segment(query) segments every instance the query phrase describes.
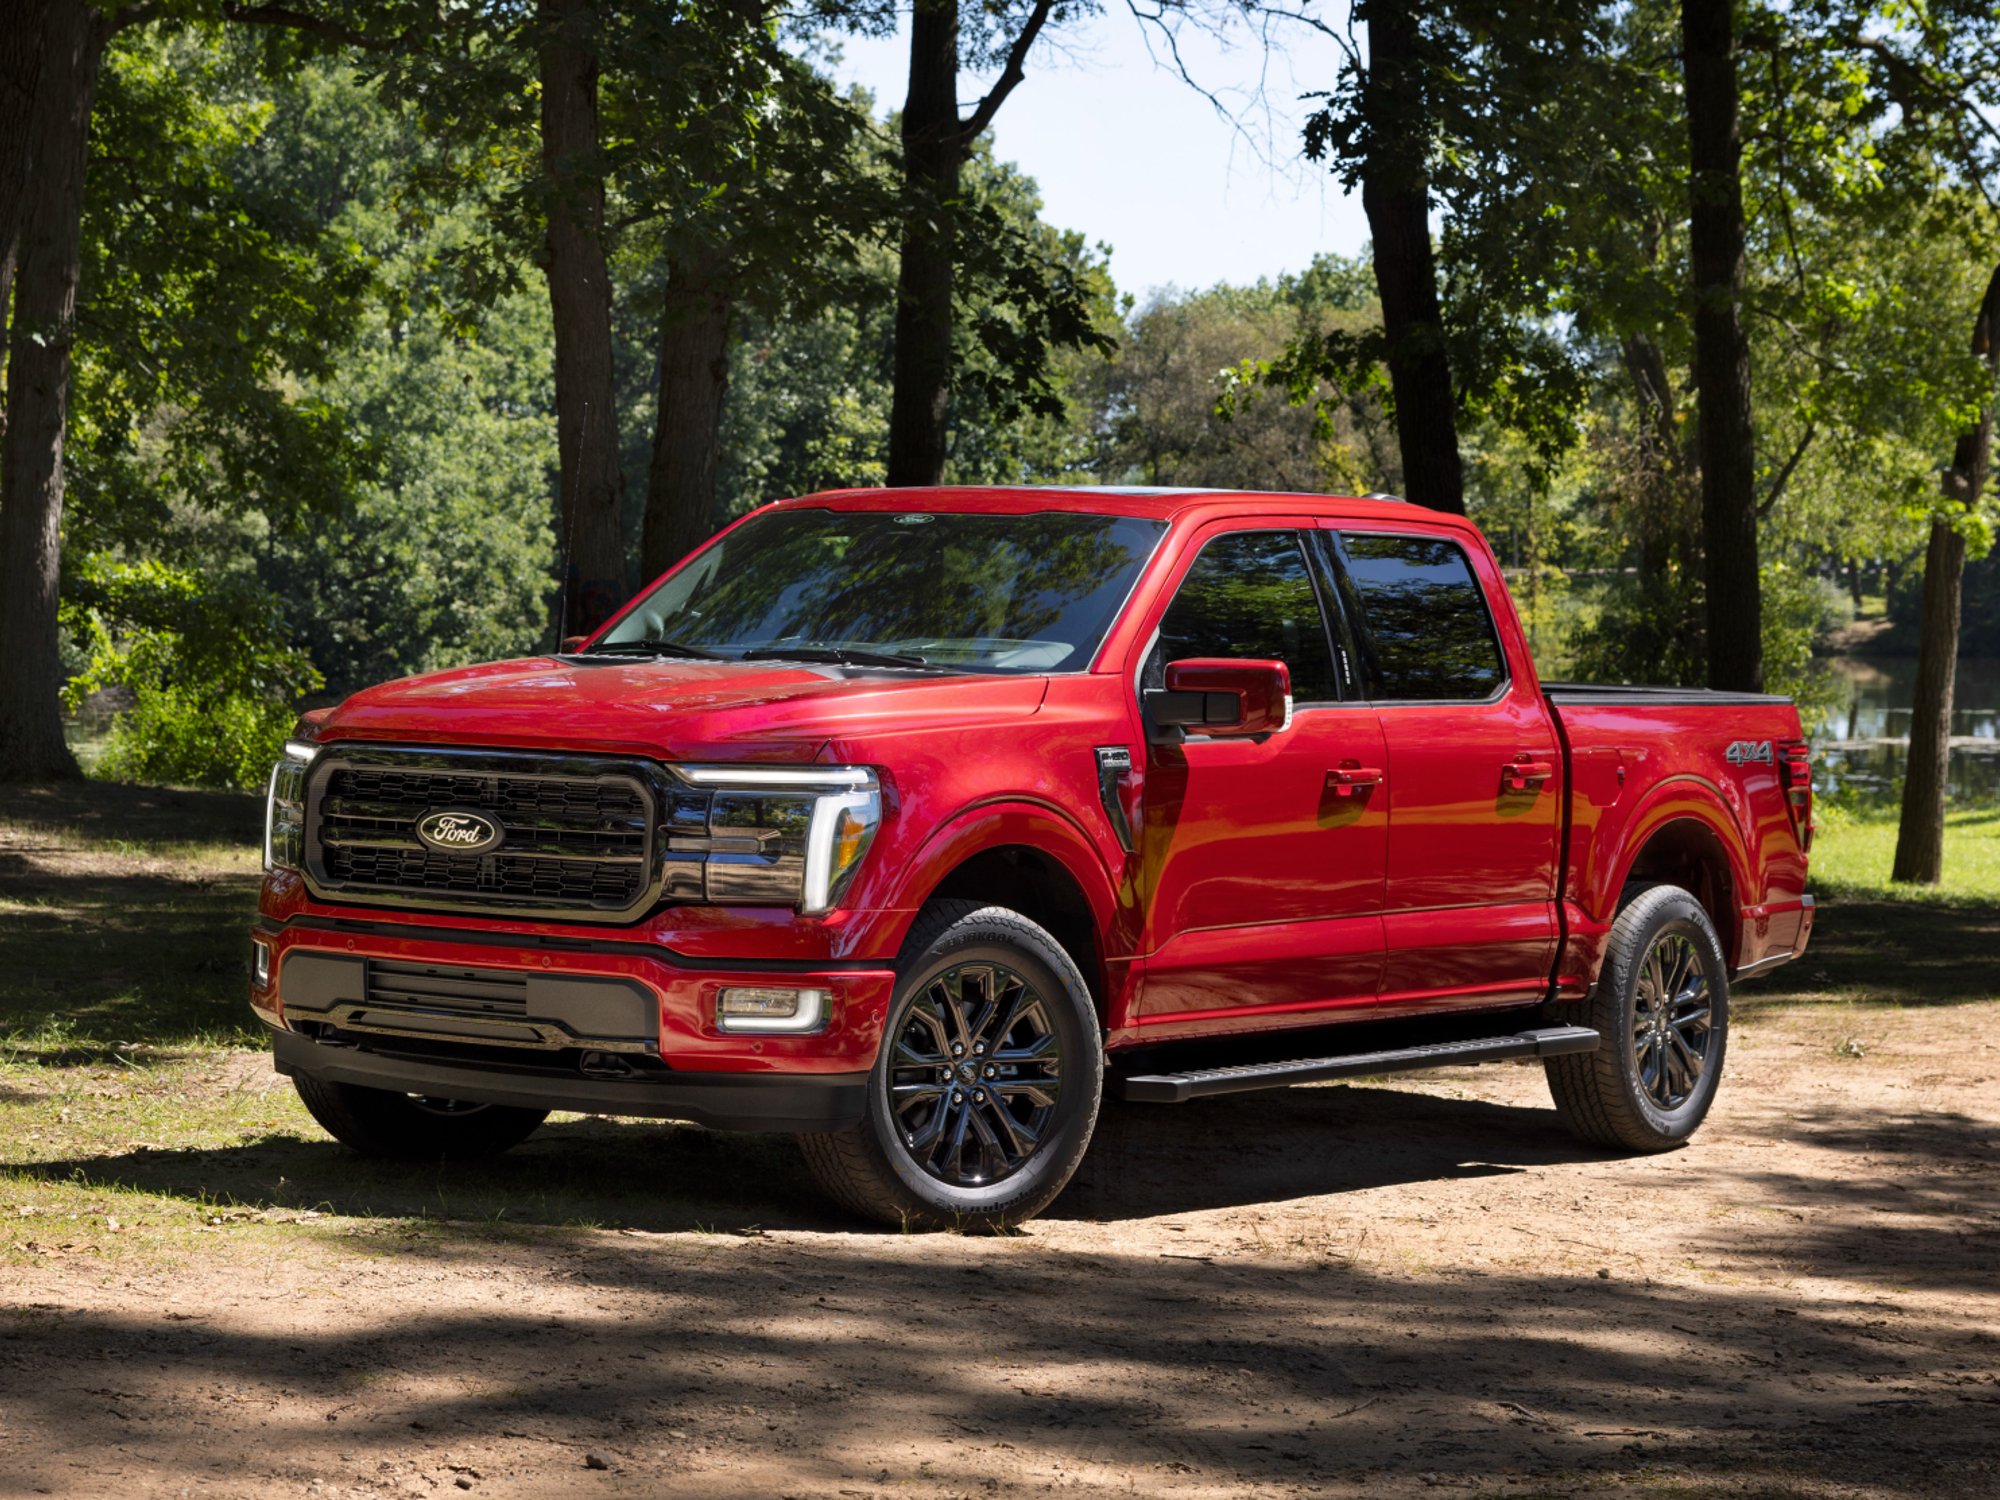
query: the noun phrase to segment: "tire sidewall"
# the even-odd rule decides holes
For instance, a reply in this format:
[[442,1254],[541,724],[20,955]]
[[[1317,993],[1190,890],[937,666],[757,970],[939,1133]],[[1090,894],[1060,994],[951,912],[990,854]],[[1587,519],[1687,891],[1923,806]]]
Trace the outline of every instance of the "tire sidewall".
[[[1725,1063],[1730,1019],[1727,971],[1719,940],[1706,913],[1690,894],[1675,888],[1648,894],[1627,910],[1634,919],[1614,958],[1611,1031],[1607,1037],[1626,1101],[1635,1115],[1662,1141],[1683,1142],[1702,1123],[1714,1100]],[[1645,958],[1660,938],[1672,934],[1686,935],[1702,955],[1709,981],[1712,1039],[1700,1079],[1688,1098],[1671,1110],[1661,1109],[1644,1087],[1632,1041],[1639,978]]]
[[[1018,915],[1003,925],[979,910],[954,923],[914,961],[897,985],[869,1082],[868,1125],[877,1150],[909,1199],[911,1213],[944,1221],[1028,1217],[1061,1191],[1087,1146],[1101,1094],[1102,1068],[1094,1008],[1075,968],[1052,941]],[[951,1186],[927,1174],[903,1146],[901,1127],[889,1106],[888,1083],[894,1045],[909,1009],[938,975],[957,966],[990,962],[1016,971],[1038,991],[1063,1049],[1062,1089],[1046,1143],[1024,1168],[989,1186],[969,1189]]]

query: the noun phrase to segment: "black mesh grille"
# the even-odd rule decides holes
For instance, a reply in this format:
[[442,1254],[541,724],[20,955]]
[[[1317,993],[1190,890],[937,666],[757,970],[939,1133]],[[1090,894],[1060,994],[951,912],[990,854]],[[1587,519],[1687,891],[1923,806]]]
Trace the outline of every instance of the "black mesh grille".
[[509,813],[586,819],[645,818],[646,804],[635,787],[625,782],[503,776],[343,767],[333,772],[326,791],[329,797],[410,809],[419,813],[432,807],[469,806]]
[[[497,774],[458,769],[335,765],[320,779],[311,836],[317,870],[346,895],[381,901],[398,893],[601,911],[627,910],[643,897],[649,882],[649,801],[632,778]],[[482,854],[442,853],[426,847],[416,836],[417,821],[430,811],[475,809],[504,830],[499,846]]]
[[527,975],[511,971],[480,970],[373,959],[367,961],[366,998],[371,1005],[387,1005],[486,1017],[526,1017],[527,1011]]

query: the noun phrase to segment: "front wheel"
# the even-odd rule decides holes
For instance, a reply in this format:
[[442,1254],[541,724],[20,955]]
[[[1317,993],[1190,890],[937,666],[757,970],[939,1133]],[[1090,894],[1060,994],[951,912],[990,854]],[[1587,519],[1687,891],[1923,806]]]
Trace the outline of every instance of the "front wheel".
[[302,1072],[294,1076],[295,1088],[308,1111],[336,1140],[367,1157],[404,1162],[466,1161],[496,1155],[525,1140],[545,1120],[547,1111],[418,1096],[317,1079]]
[[1722,948],[1709,917],[1693,896],[1679,887],[1656,884],[1627,902],[1614,922],[1587,1020],[1603,1037],[1598,1052],[1547,1058],[1544,1066],[1557,1109],[1570,1130],[1596,1145],[1654,1153],[1683,1144],[1701,1124],[1714,1100],[1724,1061],[1729,1019],[1728,978]]
[[1095,1013],[1084,979],[1054,937],[1013,910],[968,902],[940,901],[924,909],[912,931],[869,1086],[864,1120],[845,1131],[801,1137],[806,1160],[829,1195],[859,1215],[897,1226],[930,1228],[996,1228],[1016,1225],[1047,1207],[1067,1184],[1088,1146],[1101,1098],[1103,1070]]

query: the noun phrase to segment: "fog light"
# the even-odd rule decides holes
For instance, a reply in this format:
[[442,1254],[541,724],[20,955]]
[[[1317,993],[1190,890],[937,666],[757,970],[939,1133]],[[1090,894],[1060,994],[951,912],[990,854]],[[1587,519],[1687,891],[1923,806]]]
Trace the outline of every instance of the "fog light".
[[828,991],[821,989],[744,988],[721,989],[717,1003],[717,1025],[723,1031],[804,1033],[818,1029],[827,1014]]
[[261,940],[253,939],[253,952],[252,967],[254,982],[259,989],[268,988],[270,982],[272,949],[269,944]]

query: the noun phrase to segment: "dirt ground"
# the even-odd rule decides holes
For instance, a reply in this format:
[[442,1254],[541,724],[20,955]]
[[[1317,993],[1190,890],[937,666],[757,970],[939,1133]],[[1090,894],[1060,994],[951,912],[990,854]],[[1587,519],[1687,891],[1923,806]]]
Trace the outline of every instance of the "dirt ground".
[[[318,1134],[254,1053],[210,1051],[173,1078],[170,1100],[89,1052],[0,1086],[0,1115],[38,1123],[12,1137],[0,1197],[0,1496],[590,1496],[953,1497],[1094,1491],[1183,1496],[2000,1496],[2000,1010],[1984,955],[1958,955],[1946,993],[1892,1002],[1854,978],[1862,955],[1951,915],[1833,906],[1793,988],[1746,989],[1718,1109],[1692,1147],[1660,1158],[1618,1159],[1580,1146],[1559,1129],[1538,1069],[1501,1066],[1152,1107],[1109,1105],[1080,1176],[1049,1213],[1013,1237],[903,1236],[845,1222],[817,1196],[790,1143],[639,1123],[561,1120],[495,1165],[453,1170],[361,1166]],[[1889,954],[1888,974],[1935,960],[1921,942]],[[18,839],[15,896],[40,867]],[[68,923],[93,932],[82,895],[66,892]]]

